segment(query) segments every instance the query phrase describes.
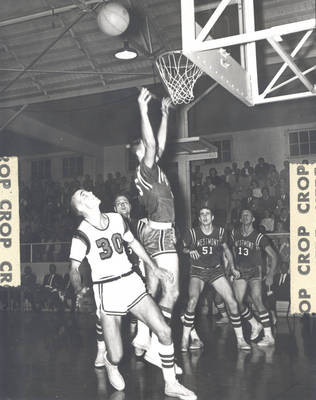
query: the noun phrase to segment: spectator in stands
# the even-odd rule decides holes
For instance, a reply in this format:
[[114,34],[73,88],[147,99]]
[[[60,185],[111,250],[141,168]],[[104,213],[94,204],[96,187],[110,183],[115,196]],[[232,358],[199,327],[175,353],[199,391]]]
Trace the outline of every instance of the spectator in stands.
[[277,220],[277,222],[282,224],[283,232],[289,232],[290,228],[290,222],[289,209],[286,207],[285,207],[281,209],[280,215]]
[[262,191],[258,181],[253,179],[250,185],[250,186],[252,190],[252,194],[253,198],[258,199],[262,197]]
[[253,167],[250,166],[250,162],[249,161],[245,161],[244,163],[244,167],[241,170],[241,174],[243,174],[245,176],[249,176],[253,175]]
[[255,167],[255,174],[257,179],[260,180],[264,180],[266,179],[269,172],[269,164],[265,162],[264,158],[262,157],[261,156],[258,160],[258,162]]
[[90,191],[94,190],[94,187],[93,182],[89,174],[86,174],[84,179],[82,183],[83,188],[88,191]]
[[233,227],[236,228],[239,226],[240,222],[240,216],[242,209],[243,209],[241,200],[240,199],[236,199],[235,201],[235,205],[232,210],[231,215],[231,222]]
[[240,173],[240,169],[238,168],[238,164],[235,162],[233,162],[232,165],[232,174],[237,176],[237,180],[239,177]]
[[260,214],[261,212],[262,218],[265,211],[269,211],[269,212],[273,210],[275,205],[275,199],[270,196],[269,190],[267,187],[263,187],[262,190],[262,197],[259,199],[258,204],[258,210]]
[[232,192],[233,191],[234,191],[238,185],[238,179],[237,175],[233,174],[232,175],[232,170],[231,168],[227,166],[224,170],[223,180],[228,184]]
[[36,301],[37,291],[38,293],[36,282],[36,276],[32,271],[31,267],[28,265],[24,267],[24,272],[21,277],[22,297],[30,302],[32,312],[33,311],[38,311],[40,310],[38,302]]
[[64,310],[62,294],[64,288],[63,279],[60,274],[56,273],[56,264],[49,264],[49,272],[44,278],[43,283],[44,293],[43,291],[44,298],[44,302],[47,302],[49,308],[52,309],[56,308],[59,312]]
[[284,179],[287,182],[289,182],[289,161],[287,160],[286,159],[283,163],[284,168],[281,170],[279,175],[280,177],[280,179]]
[[241,186],[242,190],[244,190],[248,189],[252,180],[252,178],[251,174],[247,173],[245,168],[243,168],[239,176],[239,186]]
[[260,227],[261,225],[264,229],[264,231],[270,233],[274,231],[274,223],[275,225],[274,214],[268,209],[264,209],[263,213],[263,217],[260,222]]

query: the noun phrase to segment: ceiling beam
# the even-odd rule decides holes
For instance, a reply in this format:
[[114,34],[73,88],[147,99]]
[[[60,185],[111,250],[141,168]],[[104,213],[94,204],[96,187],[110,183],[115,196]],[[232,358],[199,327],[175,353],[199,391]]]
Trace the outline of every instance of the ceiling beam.
[[48,143],[53,145],[62,147],[65,149],[84,154],[101,157],[103,154],[103,147],[101,146],[75,136],[69,133],[32,118],[30,116],[20,113],[19,118],[13,119],[16,114],[14,111],[8,109],[4,110],[0,110],[0,118],[6,120],[11,120],[10,125],[10,131],[22,135]]

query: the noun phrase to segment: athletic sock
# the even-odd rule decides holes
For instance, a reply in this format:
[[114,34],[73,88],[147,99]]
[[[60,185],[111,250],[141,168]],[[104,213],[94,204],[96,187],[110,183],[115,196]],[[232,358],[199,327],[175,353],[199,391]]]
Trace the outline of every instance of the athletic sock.
[[272,336],[271,325],[269,314],[267,311],[264,311],[259,313],[260,320],[263,326],[264,330],[265,337],[266,336]]
[[227,318],[228,316],[227,312],[226,311],[225,303],[224,302],[220,302],[222,303],[216,304],[216,306],[222,317],[223,317]]
[[174,365],[174,347],[173,343],[169,345],[164,345],[159,342],[158,344],[158,348],[159,354],[161,361],[163,375],[165,382],[172,382],[176,380],[176,377]]
[[257,321],[254,316],[251,310],[246,306],[244,310],[241,313],[241,317],[248,321],[251,325],[252,327],[256,326],[258,322]]
[[194,325],[195,313],[193,312],[186,311],[184,315],[184,319],[183,323],[184,327],[188,327],[188,328],[192,329]]
[[101,321],[98,317],[97,319],[96,324],[96,338],[98,343],[100,342],[104,342],[103,332],[102,328]]
[[241,319],[240,314],[230,314],[229,316],[234,330],[237,338],[243,338],[243,333],[241,323]]
[[160,305],[159,306],[166,322],[169,326],[171,325],[172,311],[170,308]]

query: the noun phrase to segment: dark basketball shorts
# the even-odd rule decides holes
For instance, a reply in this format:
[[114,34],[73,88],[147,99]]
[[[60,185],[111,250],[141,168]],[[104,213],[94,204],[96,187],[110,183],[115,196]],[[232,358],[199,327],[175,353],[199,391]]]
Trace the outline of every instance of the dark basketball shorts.
[[226,276],[223,268],[220,264],[215,267],[207,268],[206,268],[195,266],[191,266],[190,271],[190,276],[193,277],[199,278],[201,280],[206,283],[212,283],[222,276]]
[[96,306],[96,313],[99,319],[102,312],[108,315],[117,316],[121,316],[125,315],[148,294],[144,283],[140,276],[135,271],[133,273],[125,277],[109,282],[98,283],[93,285],[93,288]]
[[175,231],[171,224],[157,223],[153,223],[150,221],[146,223],[139,233],[139,239],[142,244],[151,257],[155,257],[162,254],[176,253],[176,248],[175,246],[176,242],[175,235]]
[[237,279],[242,279],[247,281],[256,280],[262,280],[262,270],[261,266],[254,266],[256,267],[246,269],[242,268],[236,268],[239,270],[240,274],[240,278]]

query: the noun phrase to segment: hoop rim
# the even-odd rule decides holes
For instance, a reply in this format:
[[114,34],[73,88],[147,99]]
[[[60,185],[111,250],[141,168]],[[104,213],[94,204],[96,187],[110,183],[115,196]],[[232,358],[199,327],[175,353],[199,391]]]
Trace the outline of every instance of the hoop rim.
[[171,50],[165,51],[161,53],[155,57],[155,62],[161,58],[162,57],[169,54],[181,54],[185,56],[183,52],[184,51],[180,49],[178,50]]

